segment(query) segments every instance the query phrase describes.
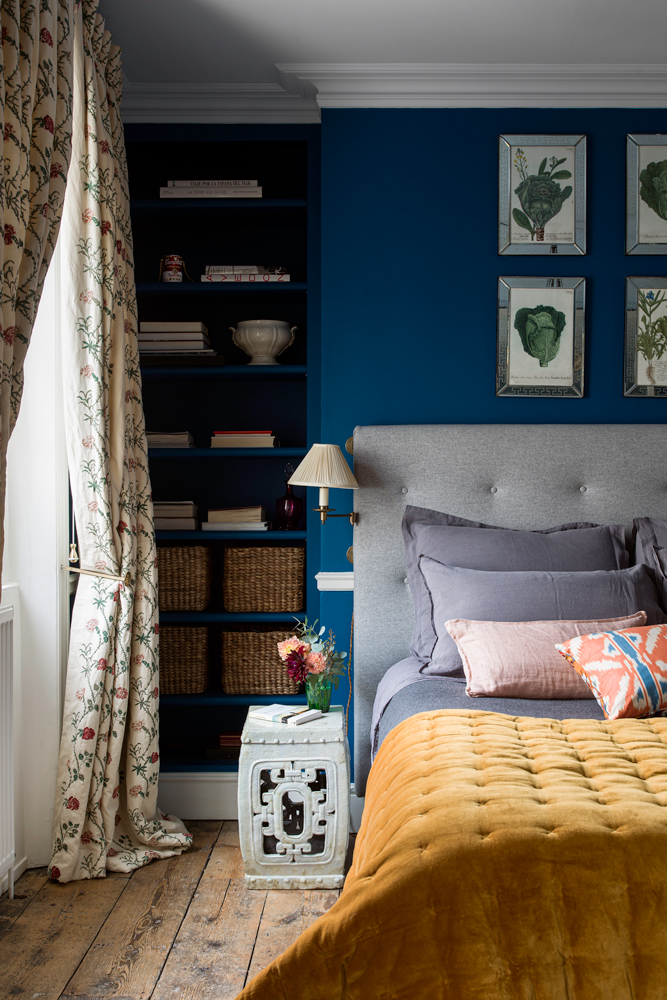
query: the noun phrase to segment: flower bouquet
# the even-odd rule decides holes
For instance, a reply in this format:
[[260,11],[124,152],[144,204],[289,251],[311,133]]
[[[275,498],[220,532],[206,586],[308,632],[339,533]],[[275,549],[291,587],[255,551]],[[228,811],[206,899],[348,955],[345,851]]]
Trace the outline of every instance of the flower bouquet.
[[288,674],[295,683],[305,683],[307,701],[309,708],[328,713],[330,707],[332,687],[338,687],[340,677],[344,672],[344,661],[347,656],[347,652],[338,652],[335,647],[335,636],[330,629],[327,638],[323,638],[325,631],[324,625],[317,631],[317,621],[310,625],[306,619],[302,622],[297,622],[296,630],[297,634],[277,644],[279,655],[286,664]]

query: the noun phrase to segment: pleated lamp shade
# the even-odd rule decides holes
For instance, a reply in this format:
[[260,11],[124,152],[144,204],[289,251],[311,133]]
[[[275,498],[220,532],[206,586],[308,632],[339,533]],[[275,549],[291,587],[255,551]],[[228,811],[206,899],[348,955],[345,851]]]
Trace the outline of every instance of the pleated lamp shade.
[[312,446],[289,480],[289,484],[303,486],[345,488],[355,489],[359,488],[359,484],[350,469],[338,445],[317,443]]

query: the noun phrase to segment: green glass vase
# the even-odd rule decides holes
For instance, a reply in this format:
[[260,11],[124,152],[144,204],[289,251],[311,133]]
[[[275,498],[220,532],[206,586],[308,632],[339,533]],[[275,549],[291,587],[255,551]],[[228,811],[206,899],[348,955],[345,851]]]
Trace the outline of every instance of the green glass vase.
[[318,709],[323,713],[327,713],[330,709],[332,693],[332,683],[330,678],[323,674],[318,674],[310,673],[306,678],[305,683],[307,703],[310,709]]

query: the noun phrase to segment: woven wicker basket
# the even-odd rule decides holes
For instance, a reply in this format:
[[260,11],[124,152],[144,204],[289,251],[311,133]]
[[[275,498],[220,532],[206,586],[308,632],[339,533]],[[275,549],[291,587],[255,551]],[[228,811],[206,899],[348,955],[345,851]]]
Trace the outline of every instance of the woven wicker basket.
[[301,547],[260,547],[227,547],[225,551],[223,592],[225,609],[230,612],[296,612],[302,610],[304,605],[304,581],[305,549]]
[[174,626],[165,625],[160,628],[160,690],[164,695],[202,693],[208,686],[208,627]]
[[203,611],[209,606],[211,591],[211,549],[206,546],[157,546],[159,609],[165,611]]
[[265,694],[276,695],[299,694],[299,686],[290,680],[284,663],[280,658],[277,651],[277,643],[294,634],[290,631],[238,632],[222,631],[222,685],[226,694]]

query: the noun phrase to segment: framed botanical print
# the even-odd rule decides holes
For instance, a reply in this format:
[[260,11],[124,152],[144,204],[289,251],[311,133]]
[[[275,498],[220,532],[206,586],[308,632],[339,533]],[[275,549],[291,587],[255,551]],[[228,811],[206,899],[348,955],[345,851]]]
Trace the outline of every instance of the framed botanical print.
[[586,253],[586,137],[582,135],[517,135],[499,136],[499,216],[498,253],[502,255],[580,255]]
[[650,255],[667,254],[667,134],[628,134],[626,148],[626,255]]
[[624,396],[647,397],[667,397],[667,278],[655,277],[627,277],[626,282],[625,344],[624,359]]
[[496,396],[582,397],[584,393],[585,279],[580,277],[499,277],[498,282],[498,334]]

